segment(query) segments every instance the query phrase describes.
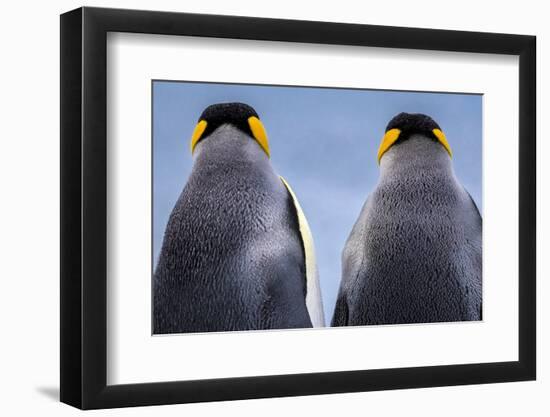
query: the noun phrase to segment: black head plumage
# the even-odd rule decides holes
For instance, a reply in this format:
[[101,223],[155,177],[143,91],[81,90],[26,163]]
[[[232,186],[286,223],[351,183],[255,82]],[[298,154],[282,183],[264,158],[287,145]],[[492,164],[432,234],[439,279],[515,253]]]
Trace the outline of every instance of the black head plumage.
[[205,138],[223,124],[231,124],[247,134],[252,135],[248,121],[251,116],[260,119],[254,108],[244,103],[234,102],[230,103],[219,103],[208,106],[202,113],[199,119],[207,122],[207,126],[201,138]]
[[399,137],[399,141],[404,140],[414,134],[422,134],[435,140],[437,140],[432,130],[437,129],[442,130],[439,126],[431,117],[424,114],[416,113],[408,113],[402,112],[391,119],[386,128],[386,132],[392,129],[399,129],[401,132]]

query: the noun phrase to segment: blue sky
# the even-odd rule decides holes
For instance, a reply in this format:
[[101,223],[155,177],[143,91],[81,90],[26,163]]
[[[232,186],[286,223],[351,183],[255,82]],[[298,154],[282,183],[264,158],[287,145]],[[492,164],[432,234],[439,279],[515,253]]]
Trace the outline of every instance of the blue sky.
[[214,103],[236,101],[247,103],[256,109],[265,127],[269,138],[272,163],[276,171],[290,183],[298,198],[310,224],[315,242],[326,320],[330,324],[341,275],[341,251],[366,198],[375,186],[379,173],[376,157],[378,147],[386,125],[398,112],[426,113],[440,125],[452,148],[454,168],[459,179],[470,193],[481,211],[482,207],[482,95],[315,88],[153,81],[153,253],[155,266],[160,251],[165,227],[171,211],[185,184],[192,167],[189,141],[198,118],[206,106]]

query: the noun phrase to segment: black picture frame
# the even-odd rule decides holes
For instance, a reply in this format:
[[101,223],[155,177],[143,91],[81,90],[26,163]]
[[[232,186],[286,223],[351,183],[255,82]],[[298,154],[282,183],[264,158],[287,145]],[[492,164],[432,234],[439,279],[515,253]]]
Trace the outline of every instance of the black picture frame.
[[[301,21],[83,7],[61,15],[61,304],[60,312],[61,326],[61,401],[79,408],[87,409],[290,396],[533,380],[536,375],[536,40],[533,36]],[[107,344],[106,340],[107,318],[106,310],[107,180],[106,41],[108,32],[121,32],[346,45],[515,55],[519,56],[519,329],[519,361],[506,362],[299,374],[120,385],[106,385]]]

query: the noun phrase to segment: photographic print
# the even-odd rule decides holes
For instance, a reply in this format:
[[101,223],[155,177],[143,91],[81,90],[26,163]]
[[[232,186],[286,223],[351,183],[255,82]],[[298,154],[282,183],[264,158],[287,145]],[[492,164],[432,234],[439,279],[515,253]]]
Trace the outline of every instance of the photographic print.
[[524,35],[233,16],[82,7],[62,14],[60,27],[61,117],[60,400],[82,409],[220,401],[536,380],[536,37]]
[[482,98],[481,94],[258,85],[152,80],[153,211],[152,334],[170,334],[350,326],[422,324],[482,320]]

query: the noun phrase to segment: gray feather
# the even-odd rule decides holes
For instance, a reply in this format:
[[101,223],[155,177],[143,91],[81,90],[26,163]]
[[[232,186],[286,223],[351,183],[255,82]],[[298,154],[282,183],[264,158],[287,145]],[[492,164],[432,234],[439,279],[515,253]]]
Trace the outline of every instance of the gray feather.
[[347,241],[342,256],[342,280],[332,326],[411,323],[445,322],[481,319],[482,261],[482,220],[472,199],[454,175],[451,159],[442,146],[430,138],[416,134],[390,148],[382,157],[380,179],[374,192],[369,196]]
[[261,148],[251,137],[229,124],[224,124],[197,145],[192,173],[170,216],[154,278],[154,333],[172,333],[312,327],[305,303],[305,260],[295,211],[292,199]]

